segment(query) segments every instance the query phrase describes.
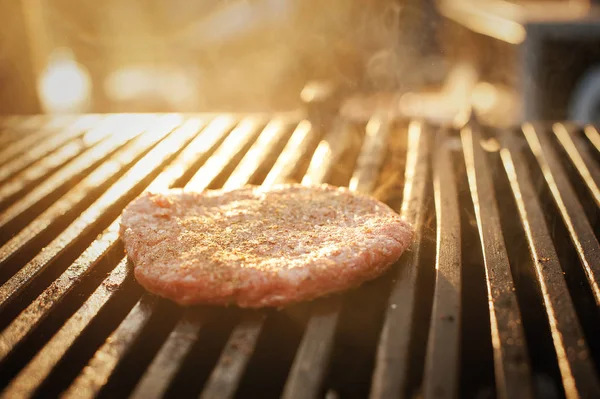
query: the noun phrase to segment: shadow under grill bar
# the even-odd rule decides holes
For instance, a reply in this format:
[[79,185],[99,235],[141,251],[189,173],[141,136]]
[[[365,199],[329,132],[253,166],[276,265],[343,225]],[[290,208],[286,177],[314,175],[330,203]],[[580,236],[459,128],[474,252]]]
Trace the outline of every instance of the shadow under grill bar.
[[[518,130],[498,132],[472,121],[458,131],[412,121],[408,124],[373,117],[366,126],[335,119],[327,126],[316,126],[296,115],[176,115],[172,114],[65,117],[13,117],[0,119],[0,181],[0,249],[0,381],[4,396],[25,397],[43,394],[70,397],[114,396],[227,398],[248,396],[302,398],[355,394],[361,397],[469,397],[494,392],[497,398],[563,396],[568,398],[600,396],[600,295],[598,287],[600,256],[598,237],[600,215],[599,170],[600,136],[593,126],[527,124]],[[393,201],[384,188],[400,188],[402,202],[393,206],[415,227],[415,241],[388,274],[359,288],[281,310],[246,310],[200,306],[182,308],[144,292],[135,282],[118,236],[121,209],[143,191],[179,187],[198,190],[254,184],[271,185],[290,181],[340,184]],[[475,355],[463,342],[476,331],[489,331],[472,343],[483,352]],[[545,350],[544,365],[532,356]],[[405,160],[400,168],[391,162],[395,156]],[[469,367],[478,363],[483,372]]]

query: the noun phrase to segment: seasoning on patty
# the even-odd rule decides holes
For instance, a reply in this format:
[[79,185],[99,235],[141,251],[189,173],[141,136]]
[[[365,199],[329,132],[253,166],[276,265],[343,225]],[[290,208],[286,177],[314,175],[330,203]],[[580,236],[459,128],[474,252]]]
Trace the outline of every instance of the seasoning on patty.
[[173,190],[163,193],[145,193],[128,205],[122,214],[121,233],[128,256],[133,261],[136,280],[150,292],[183,304],[236,304],[242,307],[281,307],[359,285],[382,274],[396,261],[412,241],[412,229],[391,208],[373,198],[351,192],[347,189],[326,185],[306,187],[296,183],[265,188],[250,186],[229,191],[215,190],[196,192]]

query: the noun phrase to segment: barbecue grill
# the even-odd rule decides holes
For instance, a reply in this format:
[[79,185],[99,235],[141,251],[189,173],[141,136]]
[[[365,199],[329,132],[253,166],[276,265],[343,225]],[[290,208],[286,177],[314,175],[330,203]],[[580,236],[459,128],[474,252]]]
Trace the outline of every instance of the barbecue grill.
[[[435,126],[418,121],[404,122],[375,117],[366,124],[334,120],[323,125],[311,123],[300,113],[281,114],[167,114],[6,117],[0,120],[0,375],[4,397],[54,396],[77,397],[235,397],[336,398],[353,397],[600,398],[600,188],[600,132],[594,127],[568,124],[527,124],[511,130],[494,130],[472,119],[461,128]],[[179,186],[198,190],[290,181],[314,184],[329,182],[380,197],[414,225],[417,239],[389,273],[356,289],[281,310],[247,310],[201,306],[183,308],[148,294],[135,283],[118,234],[120,211],[141,192]]]

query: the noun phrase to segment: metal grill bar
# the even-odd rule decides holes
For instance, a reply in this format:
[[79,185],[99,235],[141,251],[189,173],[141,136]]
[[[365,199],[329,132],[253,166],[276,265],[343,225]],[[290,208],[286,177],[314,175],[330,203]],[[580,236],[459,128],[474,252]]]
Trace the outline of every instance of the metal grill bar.
[[197,339],[207,317],[206,312],[191,311],[186,313],[180,320],[175,327],[146,371],[131,396],[133,398],[144,398],[163,397],[168,386],[180,369],[183,361],[188,354]]
[[259,166],[263,164],[268,158],[276,147],[276,144],[285,137],[287,132],[284,123],[278,120],[273,120],[268,124],[260,135],[256,142],[250,149],[227,180],[223,187],[225,189],[232,189],[251,183],[259,170]]
[[600,207],[600,167],[594,161],[590,152],[584,143],[582,138],[576,137],[577,133],[574,127],[570,126],[568,127],[564,124],[554,124],[553,129],[554,133],[566,151],[571,161],[576,168],[579,174],[582,178],[591,194],[597,206]]
[[[98,311],[107,304],[116,292],[123,289],[123,285],[130,274],[130,269],[125,256],[119,264],[73,316],[65,324],[10,385],[6,392],[34,392],[73,342],[97,315]],[[117,245],[120,218],[118,218],[55,282],[53,286],[48,287],[2,334],[0,342],[6,342],[9,350],[51,312],[52,306],[65,296],[102,258],[106,257],[110,249]],[[191,166],[199,160],[203,162],[214,149],[222,136],[228,132],[232,122],[229,118],[219,118],[207,126],[185,149],[170,166],[157,177],[150,186],[154,189],[171,186],[176,183]],[[202,125],[182,126],[176,133],[184,129],[194,132]],[[140,320],[135,313],[133,318]]]
[[100,388],[106,384],[110,375],[121,358],[127,353],[130,348],[130,343],[137,340],[150,319],[155,310],[158,298],[150,295],[143,295],[129,313],[124,321],[111,335],[111,336],[102,347],[90,361],[76,380],[68,389],[65,393],[65,397],[91,398],[96,396]]
[[408,156],[405,173],[405,184],[401,216],[415,228],[414,242],[396,269],[394,276],[395,281],[389,299],[378,347],[372,384],[371,399],[408,396],[407,385],[411,331],[417,286],[417,279],[425,216],[425,205],[426,189],[430,174],[429,162],[431,147],[430,135],[424,131],[425,127],[420,123],[412,122],[408,130]]
[[334,165],[339,161],[341,156],[348,145],[348,124],[338,119],[330,131],[319,144],[313,155],[307,171],[302,180],[302,184],[307,185],[324,183],[328,180],[329,176],[333,170]]
[[[116,150],[121,149],[120,153],[127,153],[126,149],[130,147],[137,148],[143,148],[144,143],[151,144],[155,142],[155,138],[139,136],[145,130],[149,123],[157,119],[152,118],[137,118],[133,120],[126,118],[119,120],[125,124],[125,129],[118,134],[111,137],[97,146],[83,153],[74,161],[70,163],[42,183],[16,203],[0,214],[0,230],[8,226],[25,213],[29,212],[28,217],[34,212],[31,208],[40,202],[45,201],[52,197],[53,193],[60,192],[73,186],[78,177],[82,178],[98,166],[111,154]],[[129,146],[129,140],[133,140]]]
[[[288,312],[241,312],[216,313],[216,309],[197,307],[169,316],[168,302],[143,293],[133,276],[119,240],[119,212],[138,192],[195,184],[194,189],[224,187],[233,188],[265,177],[264,185],[300,179],[307,183],[337,180],[336,159],[348,160],[345,140],[348,127],[340,119],[319,147],[320,133],[303,120],[292,133],[285,117],[274,119],[253,115],[228,134],[235,120],[227,116],[216,119],[196,135],[206,116],[184,125],[190,131],[179,138],[182,127],[172,133],[163,130],[159,139],[150,131],[136,137],[149,118],[140,116],[130,139],[108,134],[55,171],[48,169],[39,175],[50,177],[26,194],[0,214],[0,236],[14,233],[15,227],[33,221],[0,249],[0,272],[7,281],[0,289],[5,294],[0,313],[10,316],[0,334],[0,367],[16,375],[4,389],[3,396],[28,396],[60,390],[67,381],[75,380],[64,396],[86,397],[110,393],[120,385],[126,367],[136,362],[124,389],[133,389],[133,397],[158,397],[172,394],[191,371],[186,369],[198,349],[210,359],[195,382],[203,398],[224,398],[245,394],[258,367],[262,369],[265,355],[291,373],[277,377],[276,388],[293,397],[320,395],[324,390],[341,388],[338,378],[352,378],[357,371],[345,370],[341,354],[352,309],[341,312],[343,302],[371,292],[360,289],[347,295],[322,299]],[[586,341],[596,326],[588,320],[580,327],[578,317],[597,317],[586,304],[571,300],[573,286],[565,280],[551,237],[532,178],[528,174],[529,158],[523,158],[521,137],[500,136],[501,179],[508,177],[507,187],[497,186],[488,161],[496,157],[493,139],[481,146],[482,132],[474,122],[461,132],[466,174],[455,174],[452,155],[460,141],[412,122],[408,134],[408,155],[401,215],[415,226],[416,237],[412,247],[393,271],[394,278],[386,309],[372,309],[384,318],[377,347],[376,332],[368,345],[375,361],[370,394],[373,398],[413,396],[423,364],[417,362],[418,371],[410,370],[426,343],[416,335],[430,327],[424,383],[424,396],[451,396],[458,391],[458,372],[473,360],[457,339],[474,333],[471,327],[460,333],[460,305],[461,290],[441,291],[440,275],[447,270],[456,284],[465,272],[465,289],[476,280],[488,285],[479,295],[488,298],[491,332],[487,337],[490,363],[493,355],[497,397],[531,396],[531,374],[507,254],[515,255],[515,242],[504,243],[498,205],[502,199],[494,188],[506,188],[515,198],[519,212],[503,215],[523,225],[540,293],[547,314],[558,366],[553,377],[560,373],[567,397],[598,396],[600,383]],[[530,157],[536,165],[547,161],[568,179],[567,171],[587,183],[582,195],[596,200],[598,160],[594,150],[598,132],[589,127],[582,133],[568,125],[555,125],[553,136],[537,129],[528,140],[533,153],[537,144],[546,158]],[[349,186],[356,191],[372,192],[386,149],[387,121],[373,119],[368,126]],[[285,358],[274,359],[262,352],[280,321],[298,310],[302,313],[293,343]],[[433,283],[428,247],[423,239],[432,165],[437,218],[437,274],[435,293],[428,291]],[[464,214],[458,213],[458,183],[468,186],[474,205],[476,226],[460,226],[459,220],[471,211],[467,202]],[[484,259],[480,278],[471,277],[470,259],[459,249],[477,241],[477,232]],[[47,130],[56,120],[19,118],[11,128]],[[541,168],[540,182],[551,190],[554,183],[564,199],[563,185],[550,167],[551,182]],[[431,299],[435,302],[430,321],[414,313]],[[60,148],[37,159],[23,170],[33,170],[61,152]],[[586,218],[578,198],[570,186],[577,209],[569,207],[569,218]],[[163,330],[151,344],[151,354],[141,347],[160,325]],[[61,380],[71,360],[87,365],[83,371],[73,369]],[[53,138],[51,133],[38,132],[40,146]],[[221,335],[216,348],[210,340],[216,327]],[[35,271],[31,277],[18,268],[36,254],[24,267]],[[426,285],[424,303],[415,292]],[[439,306],[453,304],[451,317]],[[37,250],[61,233],[40,255]],[[389,288],[377,294],[384,302]],[[28,305],[13,300],[34,298]],[[63,144],[72,147],[78,136]],[[306,310],[313,313],[305,326]],[[0,141],[12,134],[3,130]],[[104,325],[100,336],[96,336],[99,324]],[[42,211],[46,203],[54,203],[47,211]],[[79,183],[70,189],[68,179]],[[438,138],[434,151],[430,139]],[[298,176],[308,166],[307,177]],[[274,157],[287,142],[274,164]],[[560,144],[566,157],[555,148]],[[444,359],[442,351],[453,352]],[[544,145],[554,150],[549,156]],[[542,347],[533,342],[531,350]],[[77,354],[82,347],[90,352]]]
[[99,145],[101,149],[110,146],[111,142],[120,141],[111,148],[116,148],[132,137],[125,132],[115,140],[107,141],[114,132],[115,124],[125,122],[120,118],[114,117],[107,120],[97,128],[91,130],[84,134],[75,141],[68,137],[64,143],[59,144],[60,148],[53,152],[51,156],[46,156],[33,164],[15,176],[0,188],[0,204],[8,202],[14,197],[38,182],[75,158],[88,156],[94,146]]
[[584,130],[584,132],[588,139],[592,144],[599,153],[600,151],[600,134],[597,129],[596,127],[590,126],[586,126]]
[[9,386],[4,390],[3,395],[10,397],[30,397],[52,370],[74,341],[108,301],[118,293],[113,287],[121,287],[129,276],[129,265],[124,258],[73,316],[68,319],[62,327],[48,342],[44,347],[21,371],[11,382]]
[[[76,242],[78,238],[98,228],[100,218],[112,208],[116,208],[135,195],[137,190],[148,180],[152,173],[156,173],[176,152],[187,140],[191,140],[193,132],[187,131],[186,134],[180,134],[171,136],[156,147],[131,169],[65,230],[48,245],[45,249],[23,267],[0,287],[0,310],[4,308],[8,302],[22,291],[28,283],[32,281],[39,273],[45,269]],[[165,121],[165,125],[158,127],[156,133],[172,130],[178,122],[177,118],[170,118]]]
[[[71,214],[73,219],[80,215],[76,213],[85,209],[85,205],[102,189],[109,183],[113,183],[115,179],[145,152],[163,138],[169,131],[151,132],[150,136],[135,141],[130,148],[127,146],[116,154],[113,159],[105,163],[72,188],[68,193],[37,217],[24,229],[17,234],[0,248],[0,264],[5,266],[21,252],[35,242],[39,241],[41,236],[45,232],[60,224],[64,220],[68,220]],[[31,197],[26,197],[21,201],[17,202],[0,215],[0,225],[4,227],[17,217],[20,210],[27,207]],[[56,181],[56,175],[47,181],[48,185],[54,185]],[[46,186],[46,183],[39,188],[42,192]],[[35,200],[36,191],[30,194]],[[69,167],[65,169],[65,173],[69,173]],[[5,237],[0,233],[1,238]]]
[[495,365],[496,387],[499,398],[533,397],[530,366],[528,360],[523,328],[505,243],[501,228],[500,217],[496,201],[491,172],[480,144],[483,138],[475,124],[462,129],[462,138],[468,179],[474,206],[485,265],[490,316]]
[[567,398],[592,397],[600,395],[600,387],[589,355],[589,351],[575,312],[574,306],[571,299],[554,246],[532,183],[527,166],[513,135],[505,134],[500,137],[502,147],[500,155],[511,186],[528,243],[546,309],[563,384]]
[[186,185],[186,189],[201,191],[209,187],[218,177],[228,165],[234,165],[235,158],[243,154],[244,147],[249,146],[254,140],[259,132],[263,122],[259,119],[249,118],[243,120],[236,128],[226,139],[220,147],[215,155],[208,160],[206,164],[202,167]]
[[452,398],[458,394],[458,382],[461,305],[460,301],[461,283],[461,248],[459,208],[455,176],[445,130],[441,130],[437,138],[438,144],[433,153],[433,174],[437,227],[436,270],[435,291],[425,366],[424,385],[424,398]]
[[[290,372],[283,394],[283,398],[304,398],[315,397],[321,388],[333,348],[333,340],[343,304],[342,296],[333,296],[318,304],[313,315],[310,319]],[[390,129],[388,122],[377,119],[371,120],[367,126],[366,137],[358,159],[358,167],[354,172],[351,180],[352,188],[356,190],[366,190],[365,194],[371,192],[376,182],[376,178],[382,165],[384,154],[382,150],[383,145],[387,140]],[[340,141],[339,133],[344,134],[343,130],[334,130],[331,137],[319,145],[308,171],[303,180],[303,184],[316,184],[324,182],[329,174],[332,167],[343,153],[344,147],[338,145],[336,152],[330,149],[336,141]],[[321,158],[322,155],[329,155],[325,158]]]
[[250,313],[245,316],[238,326],[234,329],[216,366],[210,376],[201,395],[202,399],[223,399],[233,397],[238,387],[243,374],[251,356],[254,352],[258,338],[263,327],[266,316],[264,313]]
[[[0,164],[4,165],[11,161],[20,154],[33,147],[36,143],[40,144],[50,136],[59,130],[65,128],[70,124],[83,128],[91,127],[94,121],[99,121],[97,117],[85,116],[75,120],[71,117],[67,117],[55,119],[47,123],[43,127],[38,127],[36,121],[26,121],[16,129],[17,138],[11,137],[9,146],[0,151]],[[37,133],[31,134],[21,134],[25,131],[31,129]]]
[[46,118],[39,116],[41,117],[21,118],[12,118],[14,122],[7,123],[0,132],[0,148],[6,148],[11,145],[18,143],[18,141],[26,138],[30,135],[36,135],[60,126],[62,124],[67,120],[72,120],[69,117],[55,118],[48,122],[48,129],[43,129],[41,128]]
[[312,128],[310,122],[305,120],[300,122],[280,155],[263,182],[264,187],[279,183],[284,183],[291,178],[301,159],[306,156],[313,141],[318,138],[318,134],[317,130]]
[[[161,397],[165,392],[199,334],[203,320],[194,315],[194,310],[185,313],[163,345],[131,396],[139,398]],[[263,317],[247,319],[245,323],[234,330],[224,352],[228,354],[228,362],[224,361],[222,357],[209,380],[205,395],[209,397],[216,395],[221,398],[227,397],[225,390],[227,386],[221,378],[228,378],[228,383],[238,381],[249,358],[254,348]],[[225,183],[224,187],[236,187],[246,184],[268,157],[270,150],[281,137],[285,131],[281,122],[277,121],[266,126],[254,144],[248,151]],[[234,343],[240,336],[244,338],[246,353],[240,354]],[[160,365],[171,362],[169,372],[165,373]],[[196,176],[206,173],[208,163],[197,172]],[[176,346],[183,348],[175,353],[170,349]],[[204,185],[210,185],[213,181],[205,181]],[[195,324],[190,324],[190,320],[195,320]],[[202,189],[206,188],[196,186],[195,189]],[[234,161],[231,157],[228,162],[224,164]],[[230,370],[225,373],[224,369]]]
[[[130,331],[130,325],[134,325],[137,330],[143,329],[149,320],[151,314],[156,311],[156,303],[146,299],[150,305],[143,308],[135,306],[107,341],[96,353],[84,371],[79,375],[70,388],[70,392],[79,395],[83,392],[90,393],[84,397],[95,395],[104,385],[103,379],[107,380],[114,368],[127,353],[126,350],[116,353],[112,351],[112,342],[118,339],[119,345],[125,348],[130,347],[137,340],[137,335],[120,334],[120,331]],[[201,191],[210,186],[221,173],[225,169],[239,159],[240,155],[244,153],[243,149],[253,142],[256,137],[258,121],[253,119],[245,119],[229,135],[213,155],[196,173],[184,188]],[[169,338],[173,340],[181,337],[177,327]],[[102,359],[111,357],[108,368]],[[150,296],[149,294],[143,294],[141,301]],[[187,338],[197,338],[192,333]],[[177,326],[186,325],[181,322]],[[163,356],[167,356],[166,352],[162,352]],[[183,359],[171,359],[179,360],[178,365]],[[138,315],[142,310],[144,315]],[[167,346],[172,345],[167,341]],[[157,361],[161,361],[160,357]]]
[[551,145],[547,134],[539,128],[527,124],[522,128],[530,147],[537,159],[547,184],[550,190],[576,249],[596,301],[597,306],[600,306],[600,245],[587,218],[582,217],[585,213],[574,191],[554,149]]
[[60,147],[71,140],[82,135],[96,123],[98,119],[86,116],[80,118],[73,124],[59,134],[54,134],[54,129],[48,129],[47,139],[41,140],[36,135],[32,135],[21,141],[14,146],[9,147],[6,152],[13,149],[13,154],[4,155],[6,159],[20,155],[19,157],[8,162],[0,167],[0,182],[2,182]]
[[386,147],[390,133],[390,121],[379,117],[374,117],[367,123],[365,140],[357,161],[355,172],[351,178],[349,184],[349,189],[360,193],[369,194],[374,191],[378,175],[382,165],[386,152]]
[[[234,395],[246,366],[254,351],[265,321],[265,316],[261,314],[251,316],[243,320],[233,331],[218,362],[204,388],[201,397],[206,398],[217,398],[226,399]],[[269,186],[274,184],[283,183],[290,179],[301,157],[305,155],[309,145],[314,137],[315,130],[311,129],[310,122],[302,121],[298,125],[278,159],[265,180],[262,186]],[[238,345],[240,339],[244,341],[243,348]],[[240,186],[244,184],[243,180],[238,182]]]
[[[99,261],[103,257],[111,250],[116,247],[118,236],[119,220],[115,220],[105,232],[87,248],[82,255],[37,298],[3,331],[0,337],[6,351],[11,350],[18,342],[44,319],[55,304],[59,302]],[[2,350],[0,358],[4,358],[9,353]],[[192,124],[189,128],[193,130],[197,128]],[[168,174],[169,169],[163,174]]]

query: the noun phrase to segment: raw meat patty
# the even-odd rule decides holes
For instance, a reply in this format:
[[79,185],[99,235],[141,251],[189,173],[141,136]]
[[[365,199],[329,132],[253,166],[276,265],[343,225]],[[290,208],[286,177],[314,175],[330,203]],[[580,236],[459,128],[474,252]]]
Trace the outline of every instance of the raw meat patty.
[[309,187],[293,184],[265,188],[250,186],[230,191],[214,190],[199,192],[172,190],[165,193],[145,193],[131,203],[122,213],[121,234],[128,255],[133,262],[136,280],[149,291],[182,304],[236,304],[242,307],[281,307],[358,285],[382,274],[407,248],[412,238],[412,228],[386,205],[372,198],[353,193],[346,189],[326,185]]

